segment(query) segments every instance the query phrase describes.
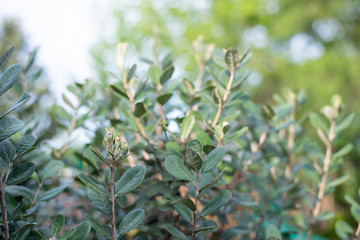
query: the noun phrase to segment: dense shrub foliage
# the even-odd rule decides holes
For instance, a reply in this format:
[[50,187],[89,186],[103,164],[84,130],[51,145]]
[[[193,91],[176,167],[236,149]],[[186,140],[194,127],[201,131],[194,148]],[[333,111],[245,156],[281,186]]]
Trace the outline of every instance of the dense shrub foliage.
[[[357,239],[360,234],[360,203],[351,196],[343,196],[350,205],[350,213],[356,220],[349,223],[343,220],[336,221],[339,211],[331,206],[332,194],[338,186],[348,180],[349,176],[341,172],[344,156],[352,150],[352,144],[338,145],[343,133],[355,116],[346,113],[340,96],[335,95],[320,113],[305,113],[300,110],[306,99],[305,92],[286,90],[274,97],[274,103],[261,104],[254,102],[241,86],[248,74],[245,66],[251,57],[248,49],[243,54],[233,47],[223,52],[223,56],[214,53],[214,46],[199,39],[194,42],[194,55],[198,71],[181,74],[176,68],[171,54],[143,60],[142,71],[126,60],[127,43],[119,43],[117,47],[117,64],[121,74],[105,71],[109,78],[98,83],[88,79],[83,83],[76,83],[68,87],[69,93],[62,95],[66,106],[55,105],[48,111],[52,119],[51,130],[62,134],[55,145],[38,143],[30,133],[36,129],[7,114],[29,101],[30,96],[25,92],[14,105],[0,117],[1,205],[0,239],[192,239],[324,239],[324,226],[335,223],[336,235],[328,238]],[[0,79],[0,96],[8,91],[20,77],[22,69],[18,63],[3,72]],[[7,61],[13,49],[1,56],[0,65]]]

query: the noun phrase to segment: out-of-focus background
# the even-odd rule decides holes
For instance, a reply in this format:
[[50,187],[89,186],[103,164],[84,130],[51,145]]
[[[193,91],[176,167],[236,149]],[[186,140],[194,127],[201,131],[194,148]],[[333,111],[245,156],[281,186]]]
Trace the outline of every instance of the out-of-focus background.
[[[204,0],[193,1],[187,0],[175,1],[125,0],[121,1],[79,0],[74,1],[22,0],[2,1],[0,3],[0,50],[2,54],[12,46],[16,46],[16,53],[13,62],[26,62],[34,49],[38,47],[36,66],[42,80],[39,93],[44,95],[50,92],[53,97],[46,98],[41,106],[49,106],[49,99],[59,99],[67,84],[75,80],[81,82],[86,78],[100,80],[105,77],[104,70],[112,70],[116,68],[116,44],[120,41],[129,42],[131,55],[136,59],[142,58],[152,58],[152,48],[155,44],[162,56],[173,51],[175,58],[175,63],[185,69],[192,69],[195,65],[192,56],[192,43],[199,35],[203,35],[205,42],[214,42],[219,49],[234,46],[244,51],[251,46],[252,58],[250,64],[253,69],[246,84],[254,99],[271,103],[273,94],[280,92],[285,86],[297,91],[304,89],[308,99],[303,111],[313,110],[318,112],[320,107],[328,103],[332,95],[337,93],[342,96],[346,106],[346,111],[353,111],[358,115],[360,111],[359,99],[360,95],[360,0]],[[359,169],[360,141],[360,121],[357,115],[350,131],[343,137],[344,141],[351,141],[355,147],[344,171],[352,172],[353,178],[346,184],[350,186],[359,179],[356,173]]]

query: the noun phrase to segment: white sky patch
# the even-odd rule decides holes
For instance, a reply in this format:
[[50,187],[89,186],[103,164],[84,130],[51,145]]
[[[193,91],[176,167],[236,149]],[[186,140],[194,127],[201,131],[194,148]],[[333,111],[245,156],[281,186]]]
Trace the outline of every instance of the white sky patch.
[[78,0],[74,1],[68,0],[57,1],[41,0],[12,0],[10,1],[0,1],[0,20],[7,18],[14,18],[19,20],[22,28],[29,44],[30,48],[39,47],[37,63],[45,68],[51,88],[56,97],[60,97],[62,93],[66,91],[66,85],[70,83],[74,80],[82,82],[86,78],[90,78],[95,76],[90,67],[90,56],[89,52],[90,48],[97,42],[100,28],[99,26],[104,20],[106,5],[99,0]]
[[324,54],[325,50],[322,44],[318,42],[316,42],[313,38],[306,34],[302,33],[294,36],[293,36],[289,42],[289,46],[290,56],[293,62],[298,63],[302,63],[306,61],[307,60],[315,60],[319,58]]

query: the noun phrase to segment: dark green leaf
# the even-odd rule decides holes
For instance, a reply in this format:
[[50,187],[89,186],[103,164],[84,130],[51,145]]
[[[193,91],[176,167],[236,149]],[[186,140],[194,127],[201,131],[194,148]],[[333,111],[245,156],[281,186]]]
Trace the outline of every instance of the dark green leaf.
[[326,221],[331,219],[335,216],[333,212],[331,211],[326,211],[324,212],[323,212],[320,214],[319,215],[316,219],[316,221],[320,222],[322,221]]
[[0,67],[1,67],[6,63],[13,53],[15,48],[16,47],[11,47],[10,49],[5,52],[6,53],[2,55],[0,59]]
[[206,153],[204,154],[208,154],[216,148],[215,146],[211,145],[206,145],[203,147],[203,151]]
[[106,188],[102,185],[96,182],[88,176],[83,173],[80,173],[79,175],[79,179],[89,188],[94,191],[105,196],[110,198],[110,194]]
[[0,121],[0,142],[1,142],[10,137],[14,134],[19,131],[24,127],[24,123],[21,121],[15,118],[8,116],[4,116]]
[[26,152],[34,145],[36,140],[34,136],[30,135],[26,135],[20,140],[16,146],[16,153],[17,155],[21,155]]
[[192,200],[188,198],[180,198],[176,200],[175,200],[169,203],[172,205],[177,204],[181,204],[186,206],[193,211],[196,211],[196,207]]
[[172,93],[168,93],[161,95],[157,98],[157,102],[161,104],[162,105],[166,104],[171,97],[172,95]]
[[127,77],[127,81],[129,82],[135,73],[136,71],[137,66],[135,63],[130,69],[128,72]]
[[335,227],[336,234],[342,239],[349,239],[348,235],[352,234],[354,231],[354,230],[348,223],[343,220],[340,220],[336,222]]
[[172,75],[174,71],[174,66],[171,66],[166,69],[164,71],[160,77],[160,82],[162,85],[171,78]]
[[173,206],[179,215],[186,221],[190,223],[193,221],[193,211],[186,206],[182,204],[174,204]]
[[134,229],[143,221],[145,215],[145,211],[142,209],[135,209],[127,214],[122,220],[118,228],[118,231],[120,235],[121,235],[125,234]]
[[27,102],[30,98],[30,95],[27,93],[23,93],[22,95],[15,104],[16,105],[14,105],[6,112],[2,115],[0,116],[0,120],[9,113],[15,109],[21,106]]
[[14,158],[15,150],[11,142],[7,140],[0,142],[0,156],[6,163],[10,163],[13,159]]
[[91,146],[89,146],[90,150],[101,160],[108,165],[109,165],[109,164],[105,158],[93,147]]
[[63,215],[59,214],[54,218],[54,219],[51,224],[50,228],[51,230],[51,234],[53,238],[57,238],[59,235],[65,223],[65,219]]
[[148,80],[148,77],[146,80],[141,82],[139,86],[137,88],[135,92],[134,98],[135,100],[138,99],[138,98],[143,91],[144,87],[145,87]]
[[97,210],[98,210],[102,213],[109,218],[110,218],[111,214],[111,208],[109,200],[104,196],[99,194],[92,190],[88,190],[87,193],[89,199],[93,204]]
[[191,149],[195,151],[199,156],[202,156],[202,150],[203,152],[202,146],[199,140],[195,139],[193,140],[191,140],[187,145],[187,149]]
[[347,144],[342,148],[340,150],[333,154],[333,158],[337,158],[342,157],[349,153],[353,148],[353,145],[350,143]]
[[115,193],[116,195],[132,191],[134,189],[140,185],[144,178],[146,173],[146,167],[143,165],[139,165],[134,167],[127,170],[124,175],[122,175],[120,179],[116,184],[115,189]]
[[43,193],[39,195],[38,200],[39,201],[47,201],[55,198],[62,193],[67,186],[68,185],[61,185],[61,186],[54,188]]
[[185,234],[180,231],[180,230],[173,226],[169,225],[167,225],[166,228],[169,233],[175,237],[181,240],[189,240]]
[[230,71],[234,71],[238,66],[240,63],[240,55],[237,49],[235,48],[231,48],[227,50],[225,54],[225,61],[227,65],[230,70]]
[[139,117],[139,118],[143,116],[146,112],[146,108],[144,103],[142,102],[137,102],[135,105],[134,115],[137,117]]
[[75,230],[72,234],[68,239],[69,240],[86,240],[89,233],[91,229],[91,223],[89,221],[85,221],[81,223],[75,228]]
[[11,66],[0,76],[0,96],[2,95],[12,87],[20,77],[22,69],[20,64],[15,64]]
[[51,160],[44,168],[41,174],[42,182],[48,178],[54,177],[55,176],[61,171],[64,166],[64,164],[62,161],[56,160]]
[[31,177],[36,168],[34,164],[30,162],[26,162],[17,166],[12,170],[11,171],[6,182],[6,185],[14,185],[22,182],[26,180]]
[[225,148],[223,147],[218,147],[211,151],[206,157],[200,171],[204,174],[205,173],[215,168],[224,156],[225,154]]
[[[97,156],[91,149],[87,148],[83,151],[83,156],[86,162],[94,168],[96,169],[100,168],[99,167],[97,162],[98,158]],[[98,154],[102,157],[100,153]],[[96,151],[96,149],[93,150]]]
[[24,206],[24,202],[22,199],[18,204],[8,215],[8,221],[11,221],[12,219],[16,219],[16,218],[20,213],[22,209]]
[[186,151],[186,161],[189,167],[193,170],[197,172],[199,172],[200,169],[202,165],[202,160],[198,153],[193,150],[194,149],[188,148]]
[[126,93],[125,91],[114,85],[110,85],[111,88],[114,92],[127,99],[129,99],[129,98]]
[[199,228],[195,230],[198,234],[196,235],[201,236],[206,235],[217,230],[218,227],[217,226],[216,222],[215,222],[211,220],[209,221],[207,221],[202,224],[201,224]]
[[[209,187],[210,187],[216,183],[221,179],[222,179],[222,178],[224,171],[225,170],[222,170],[219,175],[215,176],[217,177],[215,178],[209,182],[204,184],[202,187],[201,184],[200,186],[201,182],[200,180],[199,188],[199,192],[201,193],[201,192]],[[203,178],[205,175],[204,173]]]
[[185,166],[182,159],[178,156],[174,155],[169,155],[171,156],[167,156],[165,160],[165,167],[168,172],[173,176],[179,179],[190,181],[193,181],[192,176],[190,172]]
[[213,200],[206,205],[204,207],[200,213],[200,216],[205,216],[210,214],[214,212],[222,207],[231,199],[232,195],[230,191],[228,190],[222,190]]
[[13,185],[15,186],[7,186],[5,187],[5,191],[9,194],[15,197],[21,196],[22,197],[27,198],[31,200],[33,199],[33,195],[32,191],[28,188],[23,186],[19,186]]
[[92,227],[97,231],[95,232],[98,232],[106,236],[111,237],[109,233],[106,231],[104,227],[100,225],[98,221],[90,215],[85,213],[84,215],[84,219],[90,222]]

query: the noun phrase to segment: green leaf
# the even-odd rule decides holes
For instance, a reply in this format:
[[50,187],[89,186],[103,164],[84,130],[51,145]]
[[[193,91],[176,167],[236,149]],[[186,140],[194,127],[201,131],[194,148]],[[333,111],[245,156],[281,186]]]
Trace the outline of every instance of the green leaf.
[[188,240],[187,236],[178,229],[176,227],[169,225],[167,225],[166,228],[169,233],[175,237],[181,240]]
[[233,135],[226,135],[223,141],[224,144],[228,143],[240,138],[240,137],[248,131],[248,127],[244,127],[239,130]]
[[202,146],[209,145],[213,144],[212,143],[210,136],[205,132],[203,131],[197,131],[195,135],[195,138],[200,142]]
[[84,216],[84,219],[90,222],[92,227],[97,231],[95,232],[101,233],[101,234],[106,236],[111,237],[109,233],[106,231],[104,227],[100,225],[98,221],[90,215],[85,213],[83,216]]
[[196,207],[192,200],[188,198],[180,198],[175,200],[169,203],[172,205],[177,204],[181,204],[186,206],[193,211],[196,211]]
[[193,221],[193,211],[186,206],[182,204],[174,204],[173,206],[179,215],[186,221],[190,223]]
[[346,144],[345,146],[335,153],[334,153],[332,157],[335,159],[336,158],[342,157],[347,154],[353,149],[353,145],[350,143]]
[[333,212],[331,211],[326,211],[324,212],[323,212],[320,214],[319,215],[316,219],[316,221],[320,222],[322,221],[326,221],[331,219],[335,216]]
[[227,65],[230,70],[230,71],[234,71],[238,66],[240,62],[240,55],[237,49],[235,48],[231,48],[227,50],[225,54],[225,61]]
[[13,169],[11,171],[6,182],[6,185],[15,185],[24,181],[31,177],[34,172],[36,167],[35,166],[33,163],[29,162],[25,162],[17,166]]
[[115,193],[116,195],[132,191],[134,189],[140,185],[144,178],[146,173],[146,168],[144,165],[140,165],[129,169],[124,173],[116,184],[115,189]]
[[175,155],[169,155],[171,156],[167,156],[165,160],[165,169],[173,176],[179,179],[190,181],[193,181],[192,176],[190,172],[185,166],[182,159],[179,156]]
[[[98,169],[99,167],[97,162],[98,158],[96,154],[94,154],[92,150],[88,148],[86,148],[83,152],[83,157],[87,163],[93,167],[93,168]],[[97,150],[95,149],[94,149],[95,151]]]
[[172,96],[172,93],[168,93],[160,95],[157,99],[157,102],[162,105],[165,105]]
[[8,116],[4,116],[0,121],[0,142],[1,142],[10,137],[14,134],[19,131],[24,127],[24,123],[21,121],[15,118]]
[[350,115],[345,118],[345,120],[344,120],[339,124],[335,127],[335,133],[338,133],[345,129],[349,127],[355,116],[354,112],[353,114],[352,112]]
[[281,240],[281,234],[279,230],[278,231],[277,227],[271,224],[269,224],[266,229],[265,234],[265,240]]
[[350,210],[351,214],[356,221],[356,222],[360,223],[360,206],[358,205],[352,205]]
[[114,73],[110,71],[104,71],[106,75],[115,79],[119,81],[121,81],[121,79]]
[[189,167],[194,170],[194,171],[199,172],[200,169],[202,165],[202,160],[200,156],[199,156],[197,152],[190,148],[188,148],[185,155],[186,157],[186,161]]
[[0,59],[0,67],[1,67],[6,63],[13,53],[15,48],[16,47],[11,47],[10,49],[5,52],[6,53],[2,55]]
[[51,224],[50,228],[51,230],[51,234],[53,238],[57,238],[59,235],[65,223],[65,219],[63,215],[59,214],[54,218],[54,219]]
[[213,60],[216,64],[222,68],[227,69],[228,67],[224,59],[220,57],[216,56],[215,57],[214,55]]
[[110,85],[111,88],[114,92],[127,99],[129,99],[129,98],[126,93],[125,91],[114,85]]
[[137,66],[135,63],[130,69],[128,72],[127,77],[127,81],[129,82],[135,73],[136,71]]
[[225,154],[225,148],[223,147],[217,147],[208,154],[204,160],[204,162],[201,168],[200,172],[204,174],[205,173],[210,171],[215,168],[224,156]]
[[187,149],[191,149],[195,151],[199,156],[202,156],[203,151],[202,146],[202,145],[199,140],[195,139],[193,140],[191,140],[187,145]]
[[200,216],[205,216],[210,214],[214,212],[222,207],[231,199],[232,195],[230,191],[228,190],[222,190],[213,200],[206,205],[204,207],[200,213]]
[[15,64],[11,66],[0,76],[0,96],[2,95],[12,87],[20,77],[22,69],[20,64]]
[[3,159],[6,163],[10,163],[13,159],[14,158],[15,150],[11,142],[7,140],[0,142],[0,158]]
[[141,82],[137,88],[135,92],[134,98],[135,100],[138,99],[138,98],[142,92],[144,88],[145,87],[148,80],[148,78],[146,78],[146,80]]
[[21,139],[20,140],[16,146],[16,153],[18,156],[22,155],[26,152],[34,145],[36,140],[34,136],[30,135],[26,135]]
[[345,175],[343,176],[342,176],[328,183],[327,182],[326,188],[335,187],[339,185],[344,183],[345,182],[349,179],[349,175]]
[[68,97],[63,93],[62,96],[62,98],[67,105],[72,109],[75,110],[76,108],[75,107]]
[[80,173],[79,175],[79,179],[89,188],[94,191],[105,196],[106,197],[110,198],[110,194],[106,188],[102,185],[96,182],[88,176],[83,173]]
[[171,78],[172,75],[174,71],[174,66],[169,66],[171,67],[166,68],[160,77],[160,82],[162,85]]
[[[224,171],[225,170],[222,170],[219,175],[215,176],[217,177],[215,178],[209,182],[204,184],[205,185],[201,186],[201,181],[200,179],[199,189],[199,193],[200,193],[209,187],[210,187],[216,183],[221,179],[222,179]],[[204,178],[205,174],[204,174],[202,178]]]
[[72,235],[67,239],[69,240],[86,240],[89,233],[91,229],[91,223],[89,221],[85,221],[81,223],[75,228],[75,230]]
[[105,158],[92,146],[89,146],[90,150],[101,160],[108,165],[109,165],[109,164]]
[[16,105],[14,105],[6,112],[2,115],[0,116],[0,120],[9,113],[15,109],[21,106],[27,102],[30,98],[30,95],[27,93],[23,93],[22,95],[15,104]]
[[329,128],[327,125],[320,116],[321,115],[319,115],[315,113],[310,113],[309,115],[309,119],[312,126],[317,129],[318,128],[320,128],[323,132],[327,132]]
[[181,125],[180,138],[180,139],[183,143],[184,141],[190,134],[193,127],[195,123],[195,117],[191,114],[190,114],[184,118]]
[[15,197],[21,196],[22,197],[27,198],[31,200],[33,199],[33,195],[32,191],[28,188],[23,186],[19,186],[13,185],[15,186],[6,186],[5,189],[6,193],[7,193]]
[[11,221],[12,219],[16,219],[16,218],[20,213],[22,210],[24,206],[24,202],[25,201],[21,200],[20,201],[17,205],[8,215],[8,221]]
[[143,116],[146,112],[146,108],[144,103],[142,102],[137,102],[135,105],[134,115],[139,118]]
[[48,178],[54,177],[55,176],[63,169],[64,165],[65,164],[61,161],[55,160],[51,160],[51,161],[47,163],[47,164],[44,168],[41,174],[42,182]]
[[143,221],[145,215],[145,211],[142,209],[135,209],[127,214],[122,220],[118,228],[118,231],[120,235],[121,235],[125,234],[134,229]]
[[200,225],[200,227],[193,232],[199,233],[196,235],[201,236],[206,235],[217,230],[218,227],[217,226],[216,222],[215,222],[211,220],[209,221],[207,221]]
[[354,230],[348,223],[343,220],[340,220],[336,222],[335,227],[336,234],[342,239],[349,239],[348,236],[354,232]]
[[102,213],[109,218],[110,218],[111,214],[111,208],[109,200],[104,196],[99,194],[92,190],[88,190],[87,193],[89,199],[93,204],[97,210],[98,210]]
[[41,201],[47,201],[55,198],[62,193],[67,186],[68,185],[61,185],[61,186],[54,188],[39,195],[38,199],[39,203]]
[[215,148],[216,150],[216,147],[212,145],[205,145],[203,148],[203,150],[205,153],[206,154],[212,153],[210,152],[213,151]]
[[148,74],[150,77],[154,85],[157,85],[159,83],[161,74],[162,74],[162,70],[157,66],[155,65],[151,65],[148,70]]

